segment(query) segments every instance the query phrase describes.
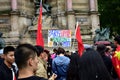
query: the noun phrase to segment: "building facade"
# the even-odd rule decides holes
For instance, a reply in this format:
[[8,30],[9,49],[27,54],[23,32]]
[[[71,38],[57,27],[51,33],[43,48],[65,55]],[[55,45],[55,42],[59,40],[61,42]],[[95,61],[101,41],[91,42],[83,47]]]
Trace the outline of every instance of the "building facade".
[[[93,42],[93,38],[95,34],[95,30],[99,28],[99,16],[98,9],[97,0],[44,0],[42,1],[46,3],[44,4],[49,4],[50,8],[51,6],[50,12],[48,15],[47,9],[43,8],[43,17],[42,30],[45,42],[45,46],[47,47],[47,35],[49,29],[60,29],[58,30],[64,29],[68,29],[72,31],[72,42],[74,45],[75,47],[75,39],[74,35],[75,31],[76,22],[79,22],[81,29],[82,38],[84,43],[92,44]],[[3,34],[2,38],[3,37],[6,43],[6,45],[17,45],[18,43],[22,43],[27,42],[33,44],[35,44],[36,33],[37,29],[37,13],[38,11],[36,9],[36,2],[40,0],[0,0],[0,32],[4,33]]]

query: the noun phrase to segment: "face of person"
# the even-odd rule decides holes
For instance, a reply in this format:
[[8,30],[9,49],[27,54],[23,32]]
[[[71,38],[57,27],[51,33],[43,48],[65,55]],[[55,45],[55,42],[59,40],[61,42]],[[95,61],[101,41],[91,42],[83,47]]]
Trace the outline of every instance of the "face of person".
[[5,61],[10,64],[13,64],[15,60],[14,55],[14,51],[11,51],[6,54],[4,56]]
[[112,48],[110,46],[109,48],[109,52],[112,52]]
[[47,56],[46,52],[42,52],[41,55],[40,55],[43,60],[45,60],[45,59]]
[[44,52],[43,60],[44,59],[46,61],[48,61],[48,56],[46,52]]

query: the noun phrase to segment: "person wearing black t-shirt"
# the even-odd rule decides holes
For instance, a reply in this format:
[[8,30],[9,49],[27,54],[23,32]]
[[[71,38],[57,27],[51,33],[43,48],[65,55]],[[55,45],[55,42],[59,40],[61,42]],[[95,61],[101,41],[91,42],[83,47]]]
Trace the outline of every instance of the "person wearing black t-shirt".
[[15,68],[16,67],[12,65],[14,62],[15,61],[14,56],[14,51],[15,51],[14,47],[10,46],[8,46],[4,48],[3,53],[4,59],[0,66],[0,80],[16,80],[16,76],[17,76]]
[[[18,80],[48,80],[41,77],[35,76],[35,73],[37,69],[38,60],[37,57],[37,49],[33,46],[30,44],[23,44],[19,45],[16,49],[15,54],[15,61],[17,65],[19,70],[18,73]],[[51,79],[51,80],[55,80],[53,79],[55,78]]]

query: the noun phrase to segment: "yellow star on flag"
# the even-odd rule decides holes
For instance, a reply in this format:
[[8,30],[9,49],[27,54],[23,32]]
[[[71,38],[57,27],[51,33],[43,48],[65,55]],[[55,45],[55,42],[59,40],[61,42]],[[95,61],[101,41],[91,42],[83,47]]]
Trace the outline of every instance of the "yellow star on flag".
[[119,58],[117,59],[120,60],[120,51],[115,51],[115,57]]

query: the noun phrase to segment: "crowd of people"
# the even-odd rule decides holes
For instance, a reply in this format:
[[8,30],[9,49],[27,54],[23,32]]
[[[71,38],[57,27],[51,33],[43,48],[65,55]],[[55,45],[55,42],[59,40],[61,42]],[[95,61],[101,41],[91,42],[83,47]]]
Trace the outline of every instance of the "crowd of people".
[[65,49],[61,47],[55,48],[54,47],[53,52],[51,55],[50,51],[40,46],[36,45],[32,45],[27,43],[21,44],[19,44],[16,48],[12,46],[7,46],[0,50],[0,80],[120,80],[120,73],[118,72],[118,68],[120,72],[120,61],[118,61],[118,65],[119,64],[116,68],[114,61],[117,54],[118,55],[120,60],[120,52],[119,54],[120,48],[120,36],[116,36],[114,40],[114,46],[101,44],[97,45],[96,48],[90,46],[85,48],[84,52],[83,53],[81,57],[78,53],[78,51],[73,52],[75,53],[69,51],[65,51]]

